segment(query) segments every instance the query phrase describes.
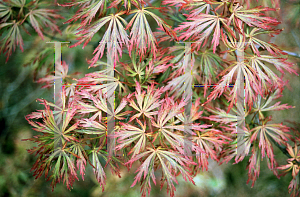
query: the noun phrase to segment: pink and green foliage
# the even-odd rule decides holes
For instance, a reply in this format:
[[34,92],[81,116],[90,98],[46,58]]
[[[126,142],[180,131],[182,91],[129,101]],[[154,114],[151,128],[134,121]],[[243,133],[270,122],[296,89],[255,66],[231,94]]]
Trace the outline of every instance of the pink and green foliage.
[[56,31],[60,33],[58,26],[54,20],[64,18],[56,12],[58,10],[50,9],[46,9],[47,6],[42,4],[37,1],[15,0],[5,0],[0,2],[0,35],[4,34],[3,38],[1,41],[1,47],[0,51],[6,54],[7,62],[13,51],[15,51],[18,45],[23,52],[23,45],[24,47],[23,39],[21,34],[22,30],[29,34],[27,24],[37,32],[40,37],[44,40],[44,34],[43,36],[44,27],[50,27],[51,31]]
[[[25,116],[29,123],[40,135],[27,139],[38,144],[28,151],[39,156],[32,169],[37,178],[45,174],[52,182],[53,187],[62,180],[70,190],[79,172],[83,180],[86,166],[91,164],[98,182],[104,191],[106,180],[107,166],[115,174],[120,176],[120,166],[124,165],[130,169],[138,165],[132,187],[140,183],[142,196],[150,195],[151,184],[159,181],[162,188],[165,184],[170,197],[175,195],[177,176],[181,175],[185,181],[194,183],[193,178],[199,171],[208,170],[210,158],[220,164],[231,161],[235,163],[247,160],[248,180],[253,186],[260,173],[260,164],[266,160],[270,170],[278,177],[278,169],[292,174],[293,178],[288,189],[292,196],[299,196],[299,185],[300,147],[298,134],[278,120],[273,120],[269,112],[293,108],[278,101],[287,83],[284,79],[284,75],[297,74],[293,64],[288,61],[282,49],[265,39],[263,35],[271,37],[282,32],[277,27],[280,22],[268,14],[278,10],[279,1],[271,0],[272,8],[251,5],[256,4],[256,0],[236,0],[228,1],[206,0],[164,0],[158,8],[156,1],[124,0],[107,1],[103,0],[84,0],[71,2],[60,5],[66,7],[74,7],[78,11],[65,22],[77,26],[78,41],[70,47],[76,47],[81,44],[85,47],[100,33],[100,43],[94,49],[94,57],[89,61],[90,67],[107,66],[107,69],[86,74],[83,78],[77,79],[78,84],[92,85],[62,91],[62,106],[57,106],[45,100],[40,100],[46,109]],[[23,41],[20,30],[26,28],[25,22],[43,39],[44,26],[60,33],[56,20],[61,17],[56,10],[39,8],[39,1],[7,0],[0,2],[0,33],[4,34],[1,43],[1,50],[8,58],[18,45],[23,50]],[[280,149],[289,159],[279,167],[273,149]],[[185,97],[183,93],[189,89],[188,84],[205,84],[204,88],[193,87],[193,97]],[[67,64],[63,63],[62,77],[65,82],[70,79]],[[52,87],[52,81],[55,77],[48,75],[38,81]],[[114,154],[110,156],[107,144],[108,139],[115,143]],[[115,91],[115,104],[113,110],[106,105],[112,95]],[[107,128],[114,117],[114,134],[108,134]],[[185,50],[184,42],[192,42],[189,56]],[[111,66],[104,63],[105,51],[108,51]],[[241,125],[243,138],[237,138],[237,125]],[[186,144],[191,144],[191,154],[186,154]],[[11,7],[19,7],[18,12],[12,11]],[[243,152],[235,152],[244,145]],[[162,180],[156,180],[159,173]],[[243,60],[238,56],[243,53]],[[240,104],[239,97],[244,98]]]

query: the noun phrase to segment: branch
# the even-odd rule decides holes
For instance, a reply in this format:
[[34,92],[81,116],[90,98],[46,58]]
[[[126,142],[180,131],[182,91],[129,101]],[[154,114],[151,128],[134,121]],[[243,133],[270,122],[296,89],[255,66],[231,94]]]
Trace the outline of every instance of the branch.
[[291,157],[286,149],[286,146],[278,144],[273,138],[269,138],[273,143],[274,144],[280,149],[282,153],[286,155],[287,157],[291,158]]
[[287,53],[290,57],[291,56],[295,57],[300,58],[300,54],[296,53],[283,50],[283,52]]

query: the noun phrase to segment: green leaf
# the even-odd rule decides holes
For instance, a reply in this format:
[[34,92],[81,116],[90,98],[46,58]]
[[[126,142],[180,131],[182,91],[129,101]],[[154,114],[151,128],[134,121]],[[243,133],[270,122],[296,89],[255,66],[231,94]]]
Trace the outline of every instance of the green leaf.
[[23,53],[23,45],[24,45],[22,37],[19,29],[21,22],[15,22],[15,19],[13,22],[9,23],[4,23],[0,24],[0,30],[2,30],[4,28],[8,28],[8,30],[6,34],[2,40],[1,41],[2,45],[0,50],[4,53],[6,53],[6,62],[7,62],[12,53],[12,50],[16,51],[15,50],[18,45]]

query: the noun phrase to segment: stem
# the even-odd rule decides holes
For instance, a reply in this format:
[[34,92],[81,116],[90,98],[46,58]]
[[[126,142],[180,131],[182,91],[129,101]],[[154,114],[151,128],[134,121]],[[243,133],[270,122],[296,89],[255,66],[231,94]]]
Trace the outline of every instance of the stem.
[[287,53],[289,56],[294,56],[292,57],[300,58],[300,54],[292,52],[286,51],[284,50],[283,52]]
[[251,123],[252,123],[258,112],[259,111],[256,111],[250,122]]
[[273,138],[268,138],[270,139],[271,139],[271,140],[282,152],[284,154],[288,157],[291,158],[291,157],[286,149],[286,146],[278,144]]
[[123,79],[124,79],[128,82],[124,82],[120,81],[121,82],[128,85],[131,85],[126,77],[120,72],[116,69],[114,69],[117,73],[123,77]]

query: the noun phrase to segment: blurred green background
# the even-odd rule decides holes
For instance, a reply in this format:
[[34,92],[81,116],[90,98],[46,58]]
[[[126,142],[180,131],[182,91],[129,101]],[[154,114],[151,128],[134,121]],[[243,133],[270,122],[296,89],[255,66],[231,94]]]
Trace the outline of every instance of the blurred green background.
[[[103,193],[96,180],[90,167],[86,169],[85,181],[80,180],[75,183],[71,191],[67,190],[66,186],[58,183],[53,193],[50,186],[50,182],[46,182],[44,177],[35,180],[30,170],[35,161],[36,157],[27,153],[26,149],[35,146],[30,142],[20,140],[30,138],[38,133],[33,131],[25,119],[26,115],[43,107],[36,102],[36,98],[44,98],[50,101],[53,100],[53,89],[41,89],[42,84],[37,84],[34,79],[44,75],[51,66],[53,58],[46,58],[50,55],[54,57],[53,44],[46,44],[47,41],[52,41],[56,39],[69,40],[75,40],[67,31],[72,31],[67,28],[62,37],[58,34],[53,37],[46,35],[44,41],[40,39],[33,30],[30,31],[31,35],[23,34],[24,44],[24,53],[17,49],[6,64],[4,55],[0,54],[0,164],[0,196],[37,196],[58,197],[103,196],[107,197],[116,196],[140,196],[140,189],[138,185],[130,189],[135,175],[134,170],[128,172],[126,168],[122,168],[122,179],[111,175],[108,171],[105,191]],[[291,174],[278,180],[268,168],[265,161],[262,162],[260,176],[253,188],[246,184],[248,178],[246,169],[247,161],[244,161],[232,166],[232,162],[219,166],[212,162],[209,171],[201,173],[194,178],[196,185],[185,182],[179,175],[175,196],[189,197],[204,196],[244,196],[254,196],[277,197],[288,196],[288,186],[291,179]],[[283,49],[290,53],[289,60],[298,64],[300,55],[300,38],[299,23],[300,3],[296,1],[281,1],[281,19],[282,23],[279,28],[284,28],[283,33],[271,39]],[[299,123],[300,118],[299,111],[300,104],[299,100],[300,90],[298,76],[287,75],[286,79],[290,80],[290,87],[285,90],[281,101],[297,107],[273,114],[274,122],[288,124],[284,120],[292,121]],[[62,59],[69,64],[69,73],[82,72],[81,77],[85,73],[93,71],[89,68],[86,59],[92,59],[93,43],[83,49],[79,46],[71,49],[63,44],[62,53]],[[151,196],[162,197],[167,196],[165,186],[160,192],[160,186],[153,185]],[[286,157],[275,147],[276,159],[280,165],[285,164]],[[65,11],[60,13],[68,19],[75,10],[58,7]],[[37,62],[32,63],[41,51],[46,55],[40,56]],[[64,29],[67,25],[62,24],[66,20],[61,20],[58,25]],[[97,42],[100,38],[95,36],[91,42]],[[32,71],[39,67],[38,74]],[[57,1],[62,3],[65,1]]]

